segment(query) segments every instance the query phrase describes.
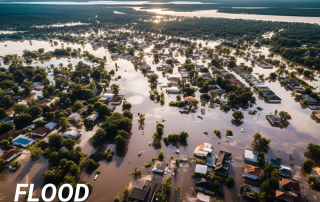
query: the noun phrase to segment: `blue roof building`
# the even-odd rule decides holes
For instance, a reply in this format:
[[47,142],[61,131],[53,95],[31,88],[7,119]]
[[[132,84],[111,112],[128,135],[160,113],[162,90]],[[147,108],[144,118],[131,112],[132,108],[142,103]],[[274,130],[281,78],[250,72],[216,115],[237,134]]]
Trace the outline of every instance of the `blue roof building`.
[[6,117],[0,120],[0,122],[11,123],[12,121],[9,116]]
[[274,167],[281,168],[281,162],[277,160],[269,158],[268,157],[266,161],[269,165],[269,163],[272,163],[276,166]]
[[59,124],[52,122],[50,122],[43,127],[45,127],[50,129],[51,130],[52,130]]

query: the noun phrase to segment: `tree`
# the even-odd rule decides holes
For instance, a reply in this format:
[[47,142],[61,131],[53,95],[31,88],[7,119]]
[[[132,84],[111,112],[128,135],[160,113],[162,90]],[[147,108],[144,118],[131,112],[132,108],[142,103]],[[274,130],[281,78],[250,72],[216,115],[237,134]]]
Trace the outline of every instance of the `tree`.
[[21,129],[27,126],[32,124],[32,120],[33,120],[31,116],[32,115],[26,114],[22,114],[20,115],[14,119],[14,123],[16,127],[16,129],[20,130]]
[[133,118],[133,114],[129,111],[131,110],[124,110],[123,113],[123,117],[127,117],[131,119]]
[[254,141],[255,145],[259,151],[263,151],[269,148],[269,142],[270,144],[271,140],[269,140],[263,137],[262,136],[258,131],[255,135],[254,133]]
[[57,165],[60,161],[59,153],[57,152],[53,152],[49,155],[48,162],[53,165]]
[[307,160],[303,162],[303,169],[309,173],[311,172],[313,165],[314,164],[312,160],[311,159],[307,159]]
[[0,158],[0,171],[5,168],[6,162],[4,159]]
[[176,96],[177,101],[180,101],[181,100],[181,96],[179,95]]
[[123,104],[123,110],[130,110],[132,106],[129,102],[127,102]]
[[159,152],[158,158],[161,162],[164,158],[164,154],[162,150]]
[[156,74],[152,74],[150,77],[150,82],[153,83],[157,81],[158,77],[158,75]]
[[60,134],[54,133],[56,134],[53,134],[48,137],[50,146],[57,148],[55,149],[60,149],[62,146],[63,140],[63,136]]
[[221,132],[218,130],[214,130],[214,132],[218,138],[221,138]]
[[8,116],[8,115],[5,110],[6,109],[0,108],[0,119],[2,119]]
[[130,188],[129,190],[126,186],[124,190],[122,202],[127,202],[129,198],[130,192]]
[[163,192],[166,193],[170,192],[172,186],[171,181],[171,177],[167,177],[162,186]]
[[274,72],[273,72],[269,74],[270,78],[272,79],[276,79],[277,78],[277,74]]
[[15,114],[21,114],[27,112],[27,106],[24,104],[15,104],[13,107]]
[[243,112],[239,111],[235,111],[232,115],[237,122],[240,122],[243,118],[244,120],[244,116]]
[[233,131],[229,129],[227,129],[226,132],[226,136],[233,136]]
[[112,91],[115,97],[116,96],[117,96],[119,92],[119,86],[115,84],[112,84],[111,87]]
[[42,156],[43,152],[44,151],[40,148],[42,147],[38,147],[37,144],[33,144],[31,147],[30,145],[28,149],[30,150],[31,154],[31,158],[32,160],[36,160],[40,158]]
[[116,136],[115,139],[115,144],[117,149],[120,148],[120,149],[124,147],[126,143],[126,139],[124,138],[123,138],[120,134]]
[[284,122],[288,122],[287,121],[292,119],[290,114],[289,113],[284,111],[280,111],[279,114],[280,120]]
[[59,124],[61,128],[63,131],[67,129],[69,123],[66,117],[61,117],[59,121]]
[[76,101],[73,106],[72,111],[74,112],[84,107],[83,103],[80,101]]
[[100,146],[105,144],[106,140],[105,141],[106,135],[106,134],[105,130],[104,130],[100,128],[101,129],[98,129],[94,135],[89,139],[90,144],[94,146]]
[[7,148],[9,146],[10,142],[7,140],[5,139],[1,141],[0,144],[2,147]]
[[63,138],[62,145],[63,146],[65,147],[69,150],[73,150],[74,147],[76,143],[75,139],[69,138],[65,138],[64,140]]
[[103,118],[107,115],[109,114],[109,109],[107,105],[103,104],[102,104],[99,109],[99,116]]
[[213,100],[219,95],[217,91],[215,90],[211,90],[210,93],[212,101]]
[[47,121],[43,120],[39,120],[35,122],[35,128],[42,127],[46,125],[47,123]]
[[227,179],[226,178],[226,183],[229,188],[232,188],[234,185],[234,180],[233,176],[229,175]]
[[13,127],[11,123],[10,124],[3,122],[1,122],[0,125],[0,134],[3,134],[13,129]]

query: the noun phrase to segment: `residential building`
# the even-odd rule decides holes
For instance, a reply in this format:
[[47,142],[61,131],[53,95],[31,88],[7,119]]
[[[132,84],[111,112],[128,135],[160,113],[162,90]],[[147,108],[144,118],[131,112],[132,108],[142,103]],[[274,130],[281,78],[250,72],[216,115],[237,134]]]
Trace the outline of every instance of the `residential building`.
[[278,190],[276,190],[276,197],[275,201],[278,202],[306,202],[306,200],[305,199],[300,197],[295,194],[283,192]]
[[129,196],[129,202],[153,202],[154,200],[154,196],[156,191],[160,189],[160,187],[163,182],[163,178],[159,177],[158,176],[156,180],[155,177],[154,179],[155,175],[151,180],[139,179],[134,186]]
[[9,137],[13,137],[15,134],[17,130],[15,129],[13,129],[5,133],[0,136],[0,141],[4,139],[8,139]]
[[250,150],[245,150],[245,162],[249,164],[256,165],[257,165],[258,161],[258,152],[257,152]]
[[317,105],[318,103],[319,102],[315,99],[309,96],[309,97],[306,98],[305,101],[307,105]]
[[70,114],[67,118],[69,122],[75,122],[79,119],[81,119],[81,115],[79,113],[75,112],[75,113]]
[[53,130],[58,124],[59,123],[50,122],[43,127],[45,127],[51,130]]
[[79,130],[71,130],[67,131],[61,134],[64,136],[64,137],[76,139],[77,138],[81,135],[81,131]]
[[283,178],[282,179],[280,183],[281,187],[288,192],[291,193],[295,194],[302,198],[304,198],[303,185],[302,183],[294,180]]
[[11,161],[15,158],[21,154],[22,154],[21,150],[17,149],[12,149],[2,155],[0,157],[1,158],[5,160],[6,162],[10,162]]
[[154,166],[152,170],[154,172],[160,173],[164,173],[165,167],[166,167],[165,163],[160,161],[156,161]]
[[280,98],[276,95],[274,95],[266,100],[268,100],[268,102],[272,102],[276,103],[281,102],[281,98]]
[[276,166],[275,167],[279,169],[280,167],[281,169],[281,162],[277,160],[269,158],[266,159],[266,163],[270,164],[268,163],[272,163]]
[[4,122],[5,123],[11,123],[12,121],[9,116],[6,116],[6,117],[0,120],[0,123]]
[[31,131],[30,134],[31,135],[42,137],[43,137],[48,133],[50,132],[50,129],[46,127],[40,127],[38,128],[37,128]]
[[242,196],[245,197],[253,199],[256,199],[256,197],[253,192],[257,192],[260,193],[260,188],[244,183],[245,186],[247,186],[247,188],[244,188],[243,193],[242,191]]
[[92,114],[87,117],[87,119],[94,121],[99,117],[99,112]]
[[207,173],[207,169],[208,169],[206,165],[204,165],[196,164],[195,171],[195,173],[203,174],[206,175]]
[[214,170],[216,174],[222,175],[223,176],[227,176],[229,172],[229,166],[231,162],[232,158],[232,154],[224,151],[220,151],[219,154],[216,164],[215,170]]
[[245,168],[243,178],[244,176],[244,181],[248,184],[259,187],[261,178],[262,170],[262,168],[254,166],[247,164],[245,164]]
[[210,179],[204,178],[198,178],[196,179],[195,188],[197,190],[203,192],[207,194],[214,195],[215,193],[215,189],[213,185],[213,183]]

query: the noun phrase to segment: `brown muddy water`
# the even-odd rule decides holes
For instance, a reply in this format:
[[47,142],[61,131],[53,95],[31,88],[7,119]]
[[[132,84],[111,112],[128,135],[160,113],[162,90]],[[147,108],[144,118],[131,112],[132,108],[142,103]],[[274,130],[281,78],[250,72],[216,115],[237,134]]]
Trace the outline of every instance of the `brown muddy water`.
[[[93,186],[93,190],[87,201],[113,201],[114,197],[118,195],[122,196],[124,187],[132,186],[135,178],[128,173],[133,171],[135,166],[142,170],[142,175],[148,175],[150,168],[145,168],[143,164],[158,156],[158,151],[163,150],[166,163],[170,163],[170,156],[179,157],[175,153],[176,147],[171,145],[166,147],[163,143],[161,148],[156,148],[148,145],[152,140],[152,135],[156,130],[157,121],[164,124],[164,137],[170,134],[185,131],[189,133],[188,145],[179,147],[181,154],[188,154],[188,157],[193,157],[193,152],[196,146],[204,142],[212,143],[213,153],[218,154],[220,150],[231,152],[233,156],[230,170],[230,174],[234,176],[236,185],[231,189],[224,186],[225,194],[223,200],[229,202],[238,200],[239,187],[244,163],[243,157],[244,149],[252,149],[253,134],[259,131],[265,138],[271,139],[270,148],[266,156],[271,157],[280,156],[284,164],[296,163],[296,167],[292,167],[294,172],[300,175],[299,167],[305,159],[304,153],[309,142],[319,143],[320,137],[320,125],[310,118],[311,110],[296,102],[289,91],[282,87],[278,81],[265,81],[266,85],[278,95],[283,101],[279,104],[271,104],[257,98],[257,104],[244,110],[240,108],[244,113],[245,119],[241,125],[237,126],[232,123],[232,110],[226,113],[217,108],[213,109],[205,106],[204,120],[197,119],[197,115],[201,115],[200,104],[195,112],[188,114],[180,114],[178,108],[168,106],[169,102],[176,99],[174,94],[165,94],[165,105],[163,106],[150,100],[149,95],[150,88],[147,78],[133,67],[132,62],[121,59],[112,62],[110,54],[104,48],[93,51],[91,45],[87,44],[84,48],[76,44],[68,44],[73,48],[81,48],[99,57],[107,56],[106,70],[114,69],[116,63],[120,67],[114,76],[122,75],[120,80],[111,82],[120,85],[120,94],[124,94],[126,99],[132,104],[133,121],[132,134],[125,152],[120,154],[116,153],[111,162],[101,161],[99,169],[101,173],[95,182],[93,174],[82,173],[79,182],[88,180]],[[43,174],[48,168],[48,162],[43,157],[34,163],[29,157],[30,154],[26,153],[18,157],[23,166],[14,173],[7,170],[2,171],[0,179],[0,201],[13,201],[16,183],[34,183],[36,188],[35,196],[39,197],[43,182]],[[193,194],[193,181],[191,177],[195,164],[183,163],[183,166],[172,179],[173,186],[168,201],[177,201]],[[17,54],[21,56],[24,49],[35,50],[43,47],[46,51],[55,49],[46,41],[32,41],[32,47],[28,41],[20,42],[5,41],[0,43],[0,55]],[[292,115],[292,119],[286,128],[272,127],[264,116],[273,112],[277,109],[287,111]],[[92,154],[97,150],[88,144],[88,140],[95,132],[99,128],[99,124],[94,127],[93,131],[86,131],[82,128],[82,136],[77,140],[77,144],[83,148],[83,153]],[[62,62],[65,66],[70,60],[74,65],[84,58],[53,58],[50,62],[35,63],[31,65],[45,67],[51,64],[57,65]],[[159,76],[159,86],[166,85],[168,79],[155,69],[161,64],[152,64],[153,57],[145,57],[146,61]],[[146,114],[145,126],[143,131],[138,128],[138,112]],[[276,69],[266,70],[259,67],[253,67],[253,74],[257,73],[268,75]],[[259,106],[264,109],[255,115],[249,115],[247,110],[254,109]],[[224,131],[228,129],[234,130],[234,139],[226,138]],[[222,132],[222,138],[218,139],[213,132],[216,128]],[[238,58],[238,65],[242,62],[249,64],[243,58]],[[115,151],[115,145],[110,143],[106,146]],[[185,62],[185,57],[176,57],[181,63]],[[179,75],[176,66],[172,75]],[[213,48],[218,42],[212,42],[208,44]],[[200,93],[196,92],[196,98],[200,101]],[[174,186],[180,186],[180,190],[175,191]],[[289,155],[293,156],[294,160],[290,162]],[[268,52],[267,48],[262,48],[261,51]],[[241,77],[234,73],[239,79],[245,83]],[[116,111],[121,111],[121,107],[117,106]],[[208,136],[202,133],[208,131]],[[137,155],[142,150],[142,156]],[[144,51],[151,51],[151,47]],[[242,134],[241,128],[245,129]],[[202,63],[200,59],[197,63]]]

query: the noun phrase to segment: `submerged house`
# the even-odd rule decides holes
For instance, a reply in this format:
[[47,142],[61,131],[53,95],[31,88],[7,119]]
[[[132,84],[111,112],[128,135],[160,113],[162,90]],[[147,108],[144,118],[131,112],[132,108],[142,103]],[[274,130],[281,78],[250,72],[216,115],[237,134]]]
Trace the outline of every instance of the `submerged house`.
[[156,161],[154,166],[152,170],[154,172],[160,173],[164,173],[165,167],[166,167],[165,163],[160,161]]
[[232,154],[224,151],[220,151],[219,154],[216,164],[215,170],[214,171],[215,173],[223,176],[227,176],[229,172],[229,166],[231,162],[232,158]]
[[282,178],[281,183],[280,181],[281,188],[292,194],[294,194],[298,195],[298,197],[304,198],[303,186],[300,182],[288,179]]
[[244,181],[249,184],[256,186],[259,186],[260,184],[261,176],[262,172],[262,168],[254,166],[247,164],[245,164],[245,168],[243,178],[244,176]]
[[156,190],[157,182],[153,181],[146,180],[142,179],[139,179],[136,183],[131,192],[130,193],[128,202],[152,202],[154,198],[155,190]]
[[211,144],[207,143],[203,143],[202,145],[196,147],[196,149],[194,151],[194,155],[198,156],[199,157],[205,157],[210,153],[211,155],[212,151],[212,147]]
[[245,163],[251,164],[253,165],[257,165],[258,161],[258,153],[254,151],[250,150],[245,150]]
[[277,160],[269,158],[266,159],[266,163],[270,164],[268,163],[272,163],[276,166],[275,167],[279,169],[280,167],[281,169],[281,162]]
[[215,189],[213,185],[213,183],[210,179],[204,178],[197,178],[196,181],[195,185],[195,189],[202,192],[212,195],[216,194],[215,193]]
[[69,130],[71,131],[67,131],[61,134],[64,136],[64,137],[76,139],[77,138],[81,135],[81,131],[79,130]]
[[196,164],[195,173],[197,173],[206,175],[207,173],[207,166],[205,165]]
[[274,95],[269,98],[267,98],[268,102],[273,102],[277,103],[281,102],[281,98],[280,98],[276,95]]
[[276,196],[275,201],[278,202],[306,202],[306,200],[305,199],[300,197],[297,195],[292,193],[288,193],[277,190],[276,191]]

